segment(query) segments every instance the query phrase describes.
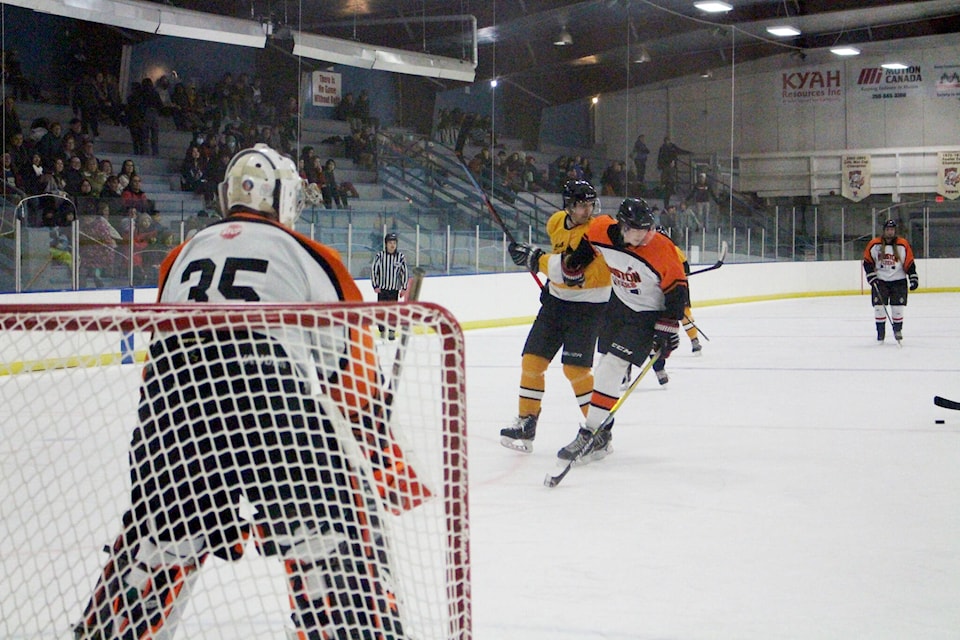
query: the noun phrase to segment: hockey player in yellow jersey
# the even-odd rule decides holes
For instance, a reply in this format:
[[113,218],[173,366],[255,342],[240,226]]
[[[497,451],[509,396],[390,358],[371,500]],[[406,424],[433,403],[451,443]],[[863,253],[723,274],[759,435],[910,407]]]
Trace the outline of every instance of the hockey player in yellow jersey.
[[[563,209],[553,214],[546,225],[553,251],[547,252],[526,243],[510,243],[511,257],[517,265],[526,267],[533,273],[544,272],[549,278],[541,293],[541,308],[529,332],[522,354],[518,416],[512,425],[501,430],[501,445],[523,452],[531,452],[545,387],[545,373],[551,361],[560,349],[563,371],[585,416],[593,386],[592,365],[602,311],[611,294],[610,275],[602,259],[590,261],[593,257],[587,243],[579,243],[598,205],[596,190],[588,181],[572,180],[566,183],[563,190]],[[571,248],[583,244],[587,253],[576,254]],[[561,260],[550,261],[550,257],[560,253]],[[579,264],[585,259],[588,265]]]

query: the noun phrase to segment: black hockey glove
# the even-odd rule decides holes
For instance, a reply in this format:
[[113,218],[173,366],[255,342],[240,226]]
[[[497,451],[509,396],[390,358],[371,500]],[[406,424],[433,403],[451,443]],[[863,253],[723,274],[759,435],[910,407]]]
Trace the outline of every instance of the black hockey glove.
[[660,356],[665,357],[679,346],[679,321],[674,319],[670,319],[660,318],[656,323],[654,328],[653,349],[660,351]]
[[875,271],[871,271],[866,274],[866,278],[868,285],[873,286],[877,279],[877,275]]
[[916,290],[919,286],[919,280],[917,274],[911,274],[909,277],[909,290],[912,291]]
[[593,261],[595,254],[592,246],[586,238],[582,238],[576,250],[567,249],[564,253],[561,259],[561,270],[564,282],[567,286],[574,287],[582,287],[585,281],[584,269]]
[[508,250],[513,261],[518,266],[524,266],[530,271],[535,274],[539,272],[539,262],[541,257],[546,254],[542,250],[527,243],[517,243],[513,242],[508,245]]

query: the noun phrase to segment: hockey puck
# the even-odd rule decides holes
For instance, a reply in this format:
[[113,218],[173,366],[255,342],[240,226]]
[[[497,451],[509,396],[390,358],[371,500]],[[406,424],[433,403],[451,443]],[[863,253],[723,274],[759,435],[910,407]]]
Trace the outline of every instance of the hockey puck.
[[941,419],[936,419],[935,422],[937,424],[945,424],[945,420]]

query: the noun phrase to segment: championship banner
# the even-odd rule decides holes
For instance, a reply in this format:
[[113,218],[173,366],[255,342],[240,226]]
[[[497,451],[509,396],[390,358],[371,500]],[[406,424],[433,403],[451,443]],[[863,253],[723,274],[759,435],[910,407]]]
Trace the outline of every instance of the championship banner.
[[871,156],[867,155],[842,156],[841,195],[846,198],[858,202],[871,195]]
[[315,71],[311,73],[312,105],[320,107],[334,107],[339,103],[341,96],[341,74],[337,73],[322,71]]
[[938,170],[937,193],[945,198],[953,200],[960,196],[960,152],[956,151],[946,151],[938,153]]

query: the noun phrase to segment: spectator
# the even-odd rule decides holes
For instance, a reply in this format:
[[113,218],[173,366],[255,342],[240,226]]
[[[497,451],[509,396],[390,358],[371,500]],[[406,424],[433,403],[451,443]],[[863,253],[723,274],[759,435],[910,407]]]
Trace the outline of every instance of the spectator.
[[363,89],[358,96],[355,109],[354,119],[357,123],[357,128],[363,127],[369,125],[376,127],[371,118],[371,109],[369,97],[366,89]]
[[29,195],[37,195],[45,193],[46,185],[46,177],[41,156],[38,152],[33,152],[31,156],[31,162],[21,175],[24,191]]
[[324,165],[322,173],[323,183],[321,187],[321,192],[325,208],[330,209],[336,204],[337,208],[348,209],[347,200],[344,194],[342,194],[338,186],[335,175],[336,164],[333,159],[328,159]]
[[23,133],[20,117],[16,108],[14,96],[8,96],[4,98],[3,109],[3,121],[2,125],[4,129],[4,143],[8,144],[14,135]]
[[145,123],[145,109],[142,85],[134,82],[127,100],[126,113],[126,122],[131,138],[133,155],[144,155],[145,135],[144,131]]
[[203,156],[198,146],[191,144],[188,148],[181,166],[180,178],[181,190],[193,192],[203,197],[205,205],[212,199],[212,191],[216,187],[209,182],[207,175],[207,160]]
[[95,288],[101,288],[105,285],[103,279],[113,266],[117,241],[122,238],[121,234],[111,225],[107,218],[109,207],[106,203],[99,203],[96,215],[81,216],[80,221],[80,240],[79,238],[81,286],[86,286],[87,278],[93,278]]
[[347,92],[341,99],[335,108],[334,113],[334,119],[349,122],[355,116],[355,100],[353,92]]
[[705,229],[710,230],[709,220],[712,206],[711,203],[716,199],[706,173],[700,172],[692,188],[693,194],[693,200],[695,204],[697,216],[703,221]]
[[33,152],[25,143],[23,133],[21,132],[10,136],[9,142],[6,146],[6,150],[11,154],[11,161],[15,171],[22,175],[30,165],[32,160]]
[[644,134],[640,134],[635,141],[632,152],[636,175],[636,179],[640,184],[641,190],[645,181],[646,164],[650,151],[645,142],[645,138]]
[[70,160],[64,171],[65,183],[66,185],[65,190],[72,196],[79,194],[80,184],[84,178],[82,172],[82,163],[79,157],[75,155],[70,158]]
[[85,164],[88,158],[92,158],[95,163],[98,163],[94,150],[94,143],[92,139],[87,138],[79,145],[79,149],[75,152],[80,158],[83,164]]
[[626,172],[622,163],[618,161],[613,161],[604,172],[601,178],[601,186],[603,195],[626,197]]
[[143,116],[143,140],[142,153],[146,154],[148,144],[150,155],[156,157],[160,155],[159,146],[159,120],[163,105],[161,98],[150,78],[144,78],[142,82],[141,95],[141,105]]
[[91,183],[88,179],[83,178],[77,191],[73,199],[80,215],[93,214],[97,211],[98,198],[93,192]]
[[661,185],[664,192],[664,207],[669,205],[670,197],[677,192],[678,178],[678,159],[681,154],[689,154],[693,153],[679,147],[673,142],[669,136],[665,136],[658,153],[657,164],[660,174]]
[[121,195],[122,189],[119,185],[119,180],[117,176],[111,174],[106,177],[104,184],[100,192],[99,198],[102,202],[105,201],[110,209],[111,214],[118,213],[122,207],[122,197]]
[[152,204],[141,187],[142,183],[142,178],[138,175],[133,175],[130,179],[130,181],[126,188],[121,192],[121,199],[124,207],[128,209],[134,207],[138,211],[148,211],[152,210]]
[[84,178],[90,182],[94,197],[98,197],[108,176],[101,169],[95,157],[87,156],[85,160],[82,162],[81,173]]
[[72,107],[74,115],[79,115],[82,122],[82,133],[91,135],[95,138],[99,138],[100,96],[94,78],[87,73],[83,73],[79,82],[75,87],[72,98]]
[[83,131],[83,121],[78,117],[73,117],[68,123],[67,129],[63,132],[62,139],[65,144],[68,139],[70,139],[74,142],[74,149],[80,148],[87,137]]
[[59,156],[63,148],[62,131],[62,126],[57,120],[49,123],[47,131],[37,143],[36,149],[40,154],[43,160],[44,166],[51,167],[55,158]]
[[27,195],[23,187],[22,181],[20,177],[13,167],[11,153],[5,152],[2,157],[3,171],[3,196],[14,202],[19,202],[19,200]]
[[131,178],[137,173],[134,161],[130,159],[127,159],[123,161],[118,177],[119,185],[121,190],[125,189],[129,184]]
[[542,191],[544,187],[542,171],[537,167],[535,159],[532,155],[527,155],[524,162],[523,175],[523,185],[526,190],[532,192],[537,192]]
[[115,82],[111,82],[110,77],[106,76],[101,72],[97,72],[94,77],[94,87],[96,91],[99,112],[109,118],[114,125],[120,125],[122,121],[122,106]]

